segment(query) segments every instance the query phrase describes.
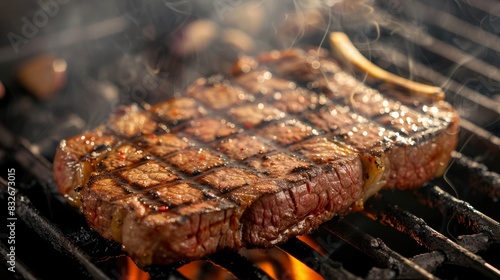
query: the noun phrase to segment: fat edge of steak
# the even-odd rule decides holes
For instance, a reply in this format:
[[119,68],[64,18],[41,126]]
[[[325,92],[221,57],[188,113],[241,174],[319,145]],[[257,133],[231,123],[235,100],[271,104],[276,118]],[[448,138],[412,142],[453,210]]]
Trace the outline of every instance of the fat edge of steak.
[[[123,108],[114,113],[107,124],[92,131],[62,141],[54,160],[54,175],[61,191],[74,205],[81,206],[90,226],[107,238],[120,242],[126,252],[142,265],[162,264],[199,258],[225,248],[248,246],[268,247],[294,236],[310,232],[335,215],[342,215],[361,208],[363,202],[382,188],[413,188],[442,173],[457,142],[458,117],[449,104],[442,102],[412,108],[388,98],[354,80],[325,55],[320,56],[296,49],[282,58],[275,59],[270,67],[264,60],[242,59],[236,63],[235,84],[222,79],[200,79],[187,89],[186,97],[157,104],[142,110],[135,106]],[[438,124],[415,128],[415,133],[409,137],[405,132],[415,124],[397,123],[401,119],[422,117],[431,119]],[[306,86],[301,87],[286,79],[300,77]],[[261,117],[252,114],[252,109],[261,110]],[[318,71],[316,60],[325,68]],[[375,126],[370,119],[375,116],[378,120]],[[325,77],[336,83],[325,84]],[[207,132],[212,125],[216,134]],[[407,116],[396,117],[393,112]]]

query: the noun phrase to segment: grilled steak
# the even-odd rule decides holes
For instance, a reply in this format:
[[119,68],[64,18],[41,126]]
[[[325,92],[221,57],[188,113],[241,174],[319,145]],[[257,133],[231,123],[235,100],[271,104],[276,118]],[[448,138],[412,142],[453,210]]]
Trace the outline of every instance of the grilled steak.
[[114,112],[107,123],[93,130],[62,141],[55,157],[54,175],[61,192],[75,205],[81,207],[90,226],[105,237],[121,243],[124,250],[140,265],[163,264],[199,258],[225,248],[268,247],[298,235],[308,233],[336,215],[343,215],[363,208],[363,202],[382,188],[414,188],[443,172],[457,143],[458,116],[449,104],[441,101],[431,104],[405,104],[366,86],[347,73],[323,50],[312,51],[296,49],[267,53],[255,58],[245,57],[236,62],[230,79],[219,76],[196,80],[181,97],[143,108],[134,105],[121,108]]

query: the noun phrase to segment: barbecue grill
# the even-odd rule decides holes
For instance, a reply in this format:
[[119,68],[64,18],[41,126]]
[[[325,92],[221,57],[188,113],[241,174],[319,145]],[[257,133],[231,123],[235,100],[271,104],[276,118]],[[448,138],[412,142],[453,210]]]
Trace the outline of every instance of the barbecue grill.
[[[36,34],[14,48],[12,41],[5,41],[0,49],[0,78],[7,92],[0,102],[0,197],[4,223],[0,235],[0,252],[3,259],[0,279],[52,279],[56,276],[74,279],[389,279],[393,278],[416,279],[500,279],[500,213],[498,209],[500,192],[500,47],[500,3],[488,1],[360,1],[331,9],[336,0],[310,4],[295,1],[290,5],[265,7],[261,2],[215,1],[213,5],[195,1],[170,1],[137,3],[57,2],[58,11],[43,18],[40,7],[22,8],[18,17],[10,15],[9,20],[19,24],[5,24],[1,32],[22,34],[24,19],[38,25]],[[249,52],[293,46],[326,46],[324,32],[340,29],[349,34],[362,53],[376,64],[403,77],[440,86],[446,91],[446,99],[461,113],[460,142],[443,177],[431,181],[415,191],[384,191],[367,201],[363,211],[329,221],[311,234],[294,238],[271,249],[243,249],[237,252],[223,251],[194,262],[140,268],[121,252],[120,245],[106,240],[88,228],[82,215],[58,193],[52,175],[53,154],[59,141],[102,123],[117,104],[156,102],[180,90],[196,77],[224,71],[238,52],[248,47]],[[222,37],[195,41],[192,53],[178,53],[172,42],[188,38],[190,23],[204,19],[239,27],[241,23],[226,20],[253,8],[262,11],[280,11],[273,21],[255,16],[245,31],[249,33],[261,21],[269,21],[275,30],[261,31],[252,43],[240,45]],[[41,102],[15,77],[13,69],[24,62],[47,52],[55,53],[67,63],[67,83],[58,95]],[[271,36],[279,31],[293,36]],[[203,20],[201,31],[211,27]],[[383,90],[385,85],[374,83],[374,87]],[[301,24],[288,24],[290,19]]]

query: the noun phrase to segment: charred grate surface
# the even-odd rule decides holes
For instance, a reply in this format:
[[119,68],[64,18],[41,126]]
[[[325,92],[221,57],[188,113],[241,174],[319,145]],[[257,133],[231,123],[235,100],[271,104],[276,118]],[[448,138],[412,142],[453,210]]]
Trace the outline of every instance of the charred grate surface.
[[[432,251],[437,251],[444,255],[443,259],[450,264],[473,268],[486,277],[493,279],[500,277],[500,271],[477,255],[476,255],[469,250],[457,244],[426,224],[424,220],[398,207],[380,199],[372,199],[365,209],[365,212],[369,217],[378,221],[385,225],[388,225],[412,237],[418,243]],[[458,208],[463,204],[455,202]],[[480,240],[485,238],[482,236],[477,236]],[[491,245],[496,243],[493,239]],[[487,239],[483,241],[487,242]]]
[[[22,261],[23,260],[18,258],[16,261],[16,272],[12,274],[14,279],[18,279],[35,280],[40,278],[35,274],[33,273],[30,268],[23,263]],[[1,245],[0,243],[0,252],[2,255],[2,260],[4,263],[8,263],[13,260],[10,260],[9,254],[11,254],[10,247],[8,247],[2,243]]]
[[[75,271],[75,273],[80,273],[88,275],[88,277],[95,279],[110,279],[102,270],[92,263],[90,256],[85,253],[73,242],[62,233],[58,227],[39,214],[38,210],[32,206],[28,198],[20,194],[16,196],[16,216],[25,223],[30,230],[39,234],[42,239],[53,246],[56,251],[60,253],[65,257],[71,258],[78,262],[83,270],[81,271]],[[23,266],[21,262],[21,273],[28,272],[27,270],[23,269]]]
[[467,182],[474,188],[478,190],[483,193],[487,194],[491,199],[498,199],[500,196],[500,176],[499,174],[488,169],[486,165],[473,160],[470,158],[458,152],[454,152],[453,155],[455,168],[458,170],[457,174],[466,174],[470,175],[463,179]]
[[369,273],[367,278],[392,278],[396,277],[403,278],[409,278],[436,279],[433,275],[421,267],[416,263],[402,256],[388,247],[380,238],[375,238],[363,232],[354,226],[344,221],[340,221],[335,223],[326,223],[323,227],[332,233],[338,236],[350,244],[354,247],[370,256],[380,267],[388,269],[384,269],[373,268]]
[[[433,185],[427,185],[421,189],[415,191],[417,196],[421,198],[421,202],[437,208],[447,217],[452,217],[457,218],[459,223],[469,229],[473,230],[478,235],[473,237],[461,236],[458,237],[460,244],[475,253],[479,251],[487,250],[491,244],[500,244],[500,223],[487,216],[473,208],[471,205],[464,201],[456,198],[444,191],[439,186]],[[476,242],[467,243],[467,240],[475,240]]]

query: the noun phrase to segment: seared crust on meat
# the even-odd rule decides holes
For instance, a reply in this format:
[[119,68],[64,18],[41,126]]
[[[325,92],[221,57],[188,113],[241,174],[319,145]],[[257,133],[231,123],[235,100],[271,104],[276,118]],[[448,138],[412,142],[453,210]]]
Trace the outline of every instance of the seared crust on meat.
[[325,50],[293,49],[266,53],[256,58],[244,57],[235,63],[231,80],[221,76],[199,79],[187,88],[183,97],[140,108],[136,105],[120,107],[106,124],[93,130],[62,141],[54,159],[54,176],[61,192],[76,206],[80,206],[90,226],[104,237],[121,243],[125,251],[140,265],[163,264],[196,259],[213,253],[224,248],[269,247],[295,236],[311,232],[324,222],[337,215],[344,215],[361,208],[364,201],[383,188],[409,189],[443,173],[457,144],[458,115],[448,103],[442,101],[432,104],[409,104],[390,98],[360,82],[340,68]]

